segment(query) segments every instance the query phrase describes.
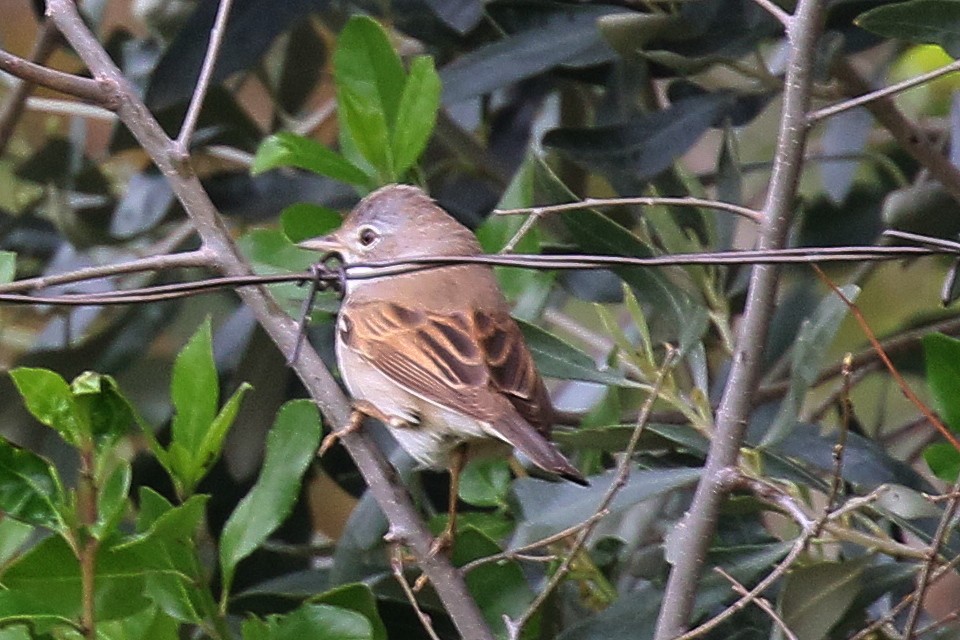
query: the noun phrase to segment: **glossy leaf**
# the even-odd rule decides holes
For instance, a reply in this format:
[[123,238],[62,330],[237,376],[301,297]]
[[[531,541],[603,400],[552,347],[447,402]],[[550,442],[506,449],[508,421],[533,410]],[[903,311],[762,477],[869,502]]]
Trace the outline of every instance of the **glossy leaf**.
[[315,404],[307,400],[291,401],[282,407],[267,440],[266,453],[262,471],[255,485],[239,504],[226,523],[220,542],[220,561],[226,587],[228,589],[238,562],[246,557],[272,533],[289,514],[299,494],[301,478],[315,456],[321,433],[318,411]]
[[30,413],[40,422],[56,430],[66,442],[76,446],[81,444],[86,429],[80,420],[79,413],[69,386],[61,376],[49,370],[21,367],[12,370],[10,374]]
[[364,616],[371,623],[372,640],[387,640],[387,630],[377,608],[377,600],[370,588],[364,584],[355,583],[340,586],[310,598],[312,603],[331,605],[339,608],[353,611]]
[[417,160],[424,150],[433,130],[439,107],[441,85],[439,77],[435,71],[432,57],[421,56],[414,59],[399,103],[395,124],[392,131],[391,147],[395,172],[401,177]]
[[960,340],[941,334],[935,333],[923,337],[924,360],[926,367],[926,375],[927,385],[936,403],[936,409],[953,431],[960,432]]
[[460,498],[469,504],[481,507],[497,507],[506,505],[506,497],[511,481],[511,476],[508,464],[505,460],[492,459],[472,461],[463,471],[460,478],[459,493]]
[[171,429],[174,443],[180,444],[189,452],[198,451],[209,427],[216,415],[219,396],[219,381],[213,358],[211,325],[208,317],[201,326],[179,353],[175,361],[171,386],[171,397],[175,412]]
[[310,203],[299,203],[287,207],[281,214],[281,226],[283,232],[290,241],[295,243],[326,234],[338,227],[342,221],[342,217],[336,210]]
[[960,55],[960,5],[952,0],[911,0],[878,7],[866,12],[858,17],[856,22],[860,27],[881,35],[920,44],[937,44],[944,48],[954,59]]
[[76,407],[83,417],[83,423],[89,424],[90,433],[93,437],[96,445],[101,449],[111,445],[126,433],[137,419],[134,411],[129,402],[122,394],[116,382],[112,377],[90,372],[86,372],[77,377],[70,385]]
[[66,526],[61,515],[65,502],[65,495],[59,476],[53,465],[28,450],[16,448],[5,440],[0,439],[0,511],[12,518],[31,525],[44,527],[56,531],[64,531]]
[[334,73],[337,90],[338,116],[349,132],[349,137],[366,160],[377,169],[381,177],[394,180],[397,173],[390,143],[404,88],[405,74],[400,60],[379,24],[369,17],[353,16],[340,34],[334,56]]
[[259,146],[251,168],[255,175],[278,167],[291,166],[306,170],[351,184],[365,186],[369,184],[369,177],[347,159],[314,140],[291,133],[281,132],[268,137]]
[[304,638],[310,638],[314,640],[373,640],[373,631],[372,626],[366,617],[357,612],[324,604],[306,604],[276,620],[268,635],[262,636],[271,640],[300,640]]
[[129,463],[123,462],[110,475],[99,489],[98,504],[98,520],[92,528],[92,532],[95,537],[102,539],[114,533],[121,519],[125,515],[128,505],[128,495],[132,478],[132,472]]

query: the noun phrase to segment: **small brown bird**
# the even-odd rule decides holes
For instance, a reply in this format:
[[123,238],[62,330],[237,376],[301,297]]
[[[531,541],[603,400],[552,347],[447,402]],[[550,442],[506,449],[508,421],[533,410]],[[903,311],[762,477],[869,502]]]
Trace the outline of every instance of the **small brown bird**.
[[[377,418],[387,424],[402,447],[423,467],[451,469],[450,518],[438,545],[450,543],[455,526],[455,506],[460,472],[469,459],[491,455],[508,455],[514,447],[541,469],[580,484],[587,484],[582,475],[548,440],[553,420],[552,404],[521,333],[488,265],[458,265],[380,277],[347,279],[336,331],[336,353],[342,377],[360,412]],[[340,254],[345,265],[428,256],[470,256],[482,253],[474,234],[446,213],[417,187],[391,184],[370,194],[358,204],[335,233],[300,243],[301,247]]]

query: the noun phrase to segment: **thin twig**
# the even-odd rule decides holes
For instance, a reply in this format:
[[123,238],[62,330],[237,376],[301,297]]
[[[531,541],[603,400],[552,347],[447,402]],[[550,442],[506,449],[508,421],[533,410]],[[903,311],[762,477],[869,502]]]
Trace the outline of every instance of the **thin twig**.
[[83,99],[106,108],[115,108],[116,104],[115,96],[96,80],[85,78],[39,65],[0,49],[0,70],[5,71],[23,80]]
[[[614,478],[595,509],[596,514],[608,511],[614,499],[628,480],[633,462],[632,457],[666,377],[676,362],[676,352],[669,350],[658,372],[653,388],[642,406],[630,439],[622,453]],[[597,517],[580,529],[573,543],[559,566],[541,592],[537,595],[523,614],[515,620],[505,619],[510,640],[520,638],[525,625],[570,571],[571,567],[599,520]]]
[[[798,640],[797,636],[793,633],[782,619],[774,610],[768,601],[762,597],[758,597],[753,600],[753,603],[766,613],[783,632],[786,637],[790,640]],[[745,586],[720,567],[714,567],[714,571],[726,579],[731,583],[733,589],[738,595],[745,596],[749,593]]]
[[842,483],[842,476],[843,460],[852,412],[850,395],[851,383],[851,368],[852,354],[848,353],[843,360],[844,365],[842,376],[843,383],[841,387],[841,418],[837,442],[833,448],[834,469],[831,478],[831,484],[829,493],[827,497],[826,508],[828,512],[834,511]]
[[[954,166],[936,145],[932,144],[927,135],[904,115],[888,95],[869,101],[865,106],[882,126],[886,128],[903,149],[929,171],[931,176],[936,179],[955,200],[960,201],[960,169]],[[832,69],[833,74],[841,81],[852,96],[866,95],[872,92],[870,85],[866,82],[847,60],[838,58]]]
[[951,445],[960,452],[960,439],[940,421],[938,417],[919,399],[886,354],[859,308],[852,302],[824,272],[814,265],[813,268],[819,277],[841,300],[848,308],[883,363],[890,373],[895,382],[909,401],[917,407],[920,411]]
[[776,4],[771,0],[752,0],[758,5],[769,13],[781,23],[785,28],[789,29],[792,21],[792,16]]
[[421,623],[422,626],[431,640],[440,640],[433,627],[431,618],[422,610],[417,601],[416,596],[411,586],[403,573],[403,560],[401,556],[401,546],[394,543],[390,562],[391,570],[395,578],[400,585],[402,590]]
[[960,477],[955,482],[951,490],[953,494],[946,504],[936,530],[927,550],[927,559],[923,564],[917,586],[914,592],[914,599],[905,624],[903,634],[905,640],[911,640],[917,625],[927,591],[930,586],[932,573],[947,535],[953,527],[953,519],[960,504]]
[[465,574],[480,566],[505,560],[524,559],[530,559],[525,553],[554,544],[580,531],[609,514],[609,509],[604,509],[593,514],[586,520],[554,534],[515,549],[509,549],[505,551],[476,559],[462,566],[460,570]]
[[756,210],[731,203],[706,199],[690,197],[626,197],[622,198],[588,198],[578,202],[502,210],[494,210],[493,215],[541,215],[558,213],[589,208],[638,205],[645,206],[680,206],[706,208],[724,211],[743,217],[759,224],[763,218],[763,214]]
[[211,30],[207,49],[199,77],[178,137],[174,144],[181,157],[186,158],[189,153],[190,140],[194,132],[213,73],[222,42],[226,24],[233,0],[220,0],[214,24]]
[[925,83],[952,72],[960,71],[960,59],[937,69],[886,87],[882,89],[867,93],[855,98],[813,111],[807,117],[807,122],[811,124],[850,109],[865,105],[870,102],[888,97]]
[[[916,600],[917,593],[915,589],[898,603],[892,607],[882,616],[859,631],[848,640],[864,640],[873,637],[875,631],[881,627],[889,623],[897,616],[908,606]],[[934,571],[929,580],[929,585],[933,584],[946,575],[954,571],[960,563],[960,554]]]
[[69,272],[20,280],[0,285],[0,293],[23,291],[35,291],[54,286],[98,279],[113,276],[149,271],[157,271],[177,268],[211,266],[213,258],[203,249],[181,253],[156,255],[115,264],[76,269]]

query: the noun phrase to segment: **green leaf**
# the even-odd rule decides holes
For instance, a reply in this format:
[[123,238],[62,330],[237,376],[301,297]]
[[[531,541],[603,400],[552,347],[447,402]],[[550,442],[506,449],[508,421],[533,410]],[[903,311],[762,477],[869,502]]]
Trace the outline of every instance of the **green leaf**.
[[92,533],[96,538],[101,539],[108,537],[116,530],[116,526],[124,515],[128,504],[128,495],[131,483],[132,475],[130,464],[124,461],[118,466],[99,490],[98,503],[99,512],[97,521],[92,528]]
[[10,374],[25,402],[28,410],[38,421],[56,430],[66,442],[74,446],[80,446],[86,429],[81,425],[77,407],[68,384],[60,375],[45,369],[20,367],[12,370]]
[[338,211],[326,207],[309,203],[298,203],[285,208],[280,215],[282,231],[291,242],[295,243],[326,234],[339,226],[343,220]]
[[334,73],[337,90],[338,113],[341,123],[349,133],[349,137],[366,160],[377,169],[382,179],[393,181],[397,176],[391,145],[391,132],[395,126],[406,79],[400,59],[390,44],[385,32],[376,21],[368,17],[353,16],[340,34],[334,56]]
[[926,335],[922,340],[927,384],[932,395],[938,412],[953,431],[960,433],[960,340],[938,333]]
[[199,450],[209,428],[216,415],[219,398],[219,384],[212,351],[211,319],[207,318],[177,356],[173,369],[171,388],[172,401],[175,411],[172,424],[172,433],[173,443],[178,443],[190,452]]
[[417,160],[425,148],[433,130],[440,102],[441,83],[434,67],[433,58],[426,56],[419,56],[412,61],[408,78],[404,86],[392,135],[391,144],[395,171],[398,176],[402,176]]
[[226,523],[220,542],[220,559],[225,590],[229,589],[237,563],[246,557],[272,533],[289,514],[298,496],[302,476],[313,459],[319,442],[321,431],[317,408],[311,401],[302,400],[289,402],[282,407],[267,440],[266,454],[262,471],[255,485],[239,504]]
[[271,633],[267,636],[271,640],[301,640],[306,637],[315,640],[374,640],[372,626],[366,617],[356,612],[324,604],[306,604],[279,619]]
[[64,508],[65,496],[61,481],[53,465],[30,451],[15,447],[5,440],[0,439],[0,509],[5,515],[28,524],[61,532],[67,529],[60,512]]
[[[526,609],[533,597],[533,592],[517,562],[483,564],[471,571],[464,577],[468,587],[484,617],[497,636],[505,635],[503,617],[508,616],[512,619],[518,618]],[[501,552],[497,544],[478,530],[471,527],[464,527],[458,534],[452,557],[455,566],[461,566],[473,560]],[[527,627],[530,637],[538,637],[539,616],[535,616]]]
[[960,453],[950,443],[934,443],[926,447],[923,451],[923,457],[933,473],[940,479],[950,482],[954,482],[960,473]]
[[10,282],[14,279],[16,270],[16,253],[9,251],[0,251],[0,283],[6,283]]
[[251,169],[254,175],[279,167],[291,166],[306,170],[354,185],[369,186],[370,178],[360,169],[345,158],[316,141],[288,132],[281,132],[265,138],[258,148]]
[[[827,348],[832,342],[848,310],[847,304],[831,291],[821,301],[813,313],[801,324],[793,344],[791,370],[790,386],[777,417],[762,441],[762,445],[767,446],[780,441],[795,427],[804,397],[817,378],[828,353]],[[848,300],[855,301],[860,291],[859,287],[852,285],[845,285],[840,288]]]
[[[42,541],[20,560],[6,569],[3,575],[3,586],[42,602],[48,611],[72,618],[78,617],[82,607],[82,590],[79,564],[72,550],[61,536],[53,536]],[[107,546],[99,550],[96,560],[96,598],[97,620],[102,621],[127,617],[141,611],[150,605],[150,601],[142,595],[145,569],[141,557],[133,552],[116,552]]]
[[960,57],[960,4],[953,0],[913,0],[877,7],[860,15],[855,21],[858,26],[878,34],[915,43],[939,45],[955,58]]
[[617,371],[597,369],[592,358],[582,351],[544,330],[534,325],[518,321],[526,342],[541,374],[552,378],[578,380],[625,387],[640,387],[639,383],[629,380]]
[[71,383],[71,388],[77,408],[84,416],[83,422],[88,424],[96,446],[101,449],[112,444],[129,430],[131,424],[137,420],[134,410],[126,398],[121,393],[118,385],[112,377],[91,372],[84,372]]
[[799,640],[818,640],[825,638],[833,625],[841,619],[861,588],[860,579],[864,565],[859,561],[825,562],[792,570],[788,575],[780,599],[781,613],[786,626],[794,632]]
[[0,566],[7,564],[12,558],[22,550],[24,545],[34,532],[34,527],[27,523],[19,521],[11,517],[0,519]]
[[379,614],[376,597],[367,585],[360,583],[353,583],[337,587],[312,598],[311,603],[332,605],[343,609],[350,610],[365,616],[372,626],[372,640],[387,640],[388,635],[387,630]]
[[204,477],[209,469],[219,457],[226,434],[233,423],[239,410],[240,404],[247,391],[252,388],[248,383],[242,383],[221,409],[206,431],[198,451],[193,454],[193,470],[191,490]]
[[508,464],[505,460],[495,459],[482,459],[473,461],[465,467],[460,477],[459,492],[460,498],[471,505],[483,507],[497,507],[506,505],[506,497],[510,486],[511,476]]

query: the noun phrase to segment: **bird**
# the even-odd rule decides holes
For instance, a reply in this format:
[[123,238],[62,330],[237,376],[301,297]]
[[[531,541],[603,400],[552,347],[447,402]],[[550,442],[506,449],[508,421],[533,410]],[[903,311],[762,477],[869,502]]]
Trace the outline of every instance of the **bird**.
[[348,429],[359,428],[364,415],[379,419],[421,468],[447,469],[451,472],[449,515],[445,530],[435,541],[434,550],[451,546],[456,528],[456,505],[460,475],[468,460],[491,456],[509,456],[514,448],[544,472],[586,486],[584,475],[549,440],[555,414],[551,400],[521,332],[488,264],[460,264],[378,276],[363,264],[433,256],[477,256],[483,252],[474,234],[435,203],[425,192],[416,186],[393,184],[379,188],[362,199],[333,233],[298,243],[301,248],[337,254],[348,271],[335,327],[335,351],[341,377],[353,401],[354,411]]

